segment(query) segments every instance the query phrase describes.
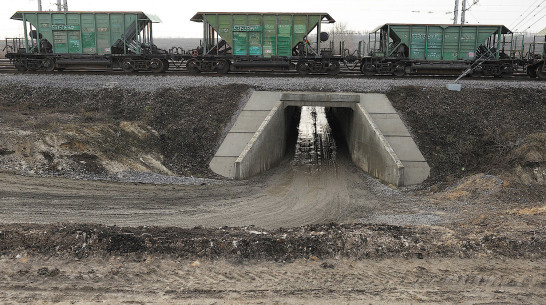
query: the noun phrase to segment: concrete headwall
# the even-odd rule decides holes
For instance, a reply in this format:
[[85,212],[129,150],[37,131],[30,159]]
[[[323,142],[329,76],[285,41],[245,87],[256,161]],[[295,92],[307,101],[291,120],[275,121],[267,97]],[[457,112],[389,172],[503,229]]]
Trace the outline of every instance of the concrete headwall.
[[332,112],[336,121],[336,126],[342,129],[344,135],[348,146],[349,152],[353,162],[369,174],[386,182],[398,186],[404,184],[404,166],[397,156],[388,142],[365,109],[360,104],[356,104],[353,108],[333,108]]
[[270,169],[281,161],[285,154],[287,147],[287,136],[290,126],[290,118],[293,118],[294,107],[285,107],[283,103],[279,101],[270,112],[235,162],[235,179],[242,179],[247,178]]

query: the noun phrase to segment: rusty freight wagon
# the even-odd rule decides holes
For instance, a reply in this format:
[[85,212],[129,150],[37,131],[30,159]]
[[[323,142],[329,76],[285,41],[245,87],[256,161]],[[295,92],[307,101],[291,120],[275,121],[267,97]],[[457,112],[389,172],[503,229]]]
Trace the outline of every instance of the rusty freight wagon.
[[[473,75],[482,75],[499,77],[513,74],[515,67],[522,66],[523,52],[521,44],[516,42],[510,31],[502,25],[439,25],[417,24],[385,24],[370,33],[367,56],[363,56],[361,60],[361,72],[367,75],[382,74],[401,76],[406,74],[423,72],[430,73],[457,73],[471,68]],[[512,55],[516,53],[521,55],[517,58]]]
[[14,14],[11,19],[23,21],[24,37],[20,38],[7,39],[10,51],[6,55],[14,64],[19,71],[52,71],[56,69],[60,70],[72,66],[88,66],[118,67],[128,72],[141,71],[164,72],[168,67],[168,57],[167,52],[158,49],[153,43],[153,23],[161,22],[157,17],[140,12],[42,12],[20,11]]
[[333,56],[330,50],[321,49],[321,42],[328,40],[328,34],[321,31],[321,23],[334,23],[335,21],[328,13],[246,13],[198,12],[190,21],[203,23],[203,39],[201,47],[196,49],[186,64],[188,70],[193,73],[208,72],[228,73],[230,71],[269,70],[289,70],[296,69],[300,74],[315,73],[337,74],[340,69],[341,56]]

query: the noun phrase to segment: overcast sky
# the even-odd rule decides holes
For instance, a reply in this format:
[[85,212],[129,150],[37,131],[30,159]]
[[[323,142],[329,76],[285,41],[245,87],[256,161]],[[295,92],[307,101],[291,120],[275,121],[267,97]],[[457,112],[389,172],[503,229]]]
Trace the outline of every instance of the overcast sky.
[[[106,0],[68,0],[69,10],[78,11],[142,11],[159,16],[163,23],[154,27],[154,37],[200,37],[202,33],[202,25],[188,21],[197,11],[222,12],[328,12],[336,21],[345,23],[349,29],[356,31],[369,31],[384,23],[452,23],[455,0],[328,0],[302,1],[286,0],[264,1],[259,0],[251,1],[184,1],[152,0],[148,1]],[[481,0],[469,10],[466,15],[467,23],[476,24],[503,24],[512,30],[537,32],[546,27],[546,0]],[[22,36],[22,22],[9,19],[15,11],[37,10],[37,0],[0,0],[1,5],[0,18],[0,39]],[[42,0],[43,10],[56,10],[56,0]],[[467,7],[475,0],[467,0]]]

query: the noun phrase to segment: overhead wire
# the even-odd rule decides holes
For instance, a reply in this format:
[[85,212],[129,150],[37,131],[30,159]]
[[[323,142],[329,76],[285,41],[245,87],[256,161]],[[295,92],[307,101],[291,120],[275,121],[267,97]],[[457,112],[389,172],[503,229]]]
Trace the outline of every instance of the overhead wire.
[[[526,31],[532,27],[544,18],[544,15],[540,16],[539,17],[534,23],[533,23],[526,28],[521,31],[521,32],[525,32]],[[538,14],[543,12],[546,8],[546,7],[540,11],[538,12],[529,19],[530,21],[528,22],[532,22],[533,19],[532,18],[536,17]]]
[[513,27],[516,22],[518,22],[519,19],[525,15],[530,8],[535,7],[533,6],[541,0],[537,0],[530,5],[517,17],[516,18],[509,26],[511,28]]
[[[546,0],[544,0],[539,4],[531,11],[521,20],[515,25],[509,27],[515,28],[517,30],[519,25],[529,17],[532,13],[546,2]],[[533,17],[537,15],[535,13],[535,15]],[[541,1],[539,0],[536,2]]]

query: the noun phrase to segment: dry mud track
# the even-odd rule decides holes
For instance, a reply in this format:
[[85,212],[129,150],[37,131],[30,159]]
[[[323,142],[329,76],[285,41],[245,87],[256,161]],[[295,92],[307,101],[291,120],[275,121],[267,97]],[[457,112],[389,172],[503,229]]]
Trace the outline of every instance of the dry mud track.
[[0,173],[0,223],[55,223],[59,222],[90,223],[124,226],[158,225],[184,227],[202,226],[210,227],[254,225],[261,228],[295,227],[307,224],[333,222],[354,222],[359,216],[352,213],[355,208],[366,206],[371,207],[380,205],[381,198],[366,188],[366,182],[379,188],[390,189],[368,177],[361,181],[364,174],[346,160],[334,166],[325,167],[311,173],[301,169],[293,169],[287,160],[280,167],[261,177],[247,182],[226,182],[220,185],[209,185],[193,186],[130,184],[75,180],[59,178],[33,178]]
[[0,302],[4,304],[29,302],[34,303],[79,304],[125,303],[130,304],[252,304],[256,303],[297,304],[305,303],[320,304],[342,303],[347,304],[514,304],[541,304],[546,297],[546,272],[543,260],[531,261],[512,259],[429,259],[421,260],[394,259],[355,261],[346,259],[336,260],[298,260],[288,263],[269,262],[236,264],[224,261],[197,261],[162,259],[151,257],[139,262],[117,257],[87,259],[69,262],[55,258],[43,258],[23,257],[18,259],[0,259]]

